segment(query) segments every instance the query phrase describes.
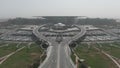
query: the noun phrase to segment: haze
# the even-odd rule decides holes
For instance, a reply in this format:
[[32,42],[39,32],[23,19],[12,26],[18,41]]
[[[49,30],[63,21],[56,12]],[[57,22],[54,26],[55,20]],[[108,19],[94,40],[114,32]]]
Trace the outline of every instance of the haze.
[[120,18],[120,0],[0,0],[0,18],[9,18],[20,17],[24,17],[41,16],[85,16],[92,17],[109,18]]

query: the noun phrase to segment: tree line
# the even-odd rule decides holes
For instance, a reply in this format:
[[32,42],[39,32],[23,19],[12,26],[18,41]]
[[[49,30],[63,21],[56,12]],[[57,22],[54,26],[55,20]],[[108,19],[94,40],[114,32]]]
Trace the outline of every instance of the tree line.
[[4,24],[6,23],[7,24],[22,25],[35,25],[46,24],[50,24],[63,23],[67,25],[74,24],[89,25],[116,25],[117,21],[116,23],[116,20],[112,19],[103,18],[105,19],[99,18],[88,18],[82,19],[82,18],[77,20],[77,23],[75,18],[77,17],[73,16],[50,16],[48,17],[44,17],[44,19],[38,18],[30,18],[32,19],[26,18],[20,18],[10,19],[6,22]]

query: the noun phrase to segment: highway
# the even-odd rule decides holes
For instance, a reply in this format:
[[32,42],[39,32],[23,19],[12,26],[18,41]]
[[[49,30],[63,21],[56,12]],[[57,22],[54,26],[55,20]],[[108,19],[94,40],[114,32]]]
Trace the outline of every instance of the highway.
[[56,42],[57,43],[53,43],[56,41],[52,41],[54,42],[50,44],[52,45],[50,51],[49,49],[50,54],[48,55],[46,56],[48,56],[45,61],[44,61],[42,65],[41,64],[39,68],[74,68],[74,66],[72,62],[70,62],[70,58],[66,51],[67,51],[66,48],[68,45],[64,45],[66,44],[63,42],[59,44]]
[[56,38],[46,38],[39,33],[41,32],[37,31],[42,27],[45,25],[43,25],[39,27],[34,30],[33,29],[33,33],[37,38],[42,39],[48,42],[50,46],[48,47],[47,52],[47,56],[43,63],[37,68],[75,68],[75,66],[72,61],[70,57],[71,50],[70,50],[69,46],[69,42],[73,40],[75,40],[81,37],[85,34],[85,31],[82,26],[80,29],[81,29],[81,32],[77,35],[71,39],[72,38],[64,38],[61,43],[56,42],[55,39]]
[[80,38],[85,35],[86,31],[86,30],[83,26],[79,26],[75,25],[75,27],[76,27],[80,30],[82,30],[78,33],[80,34],[78,34],[71,39],[73,40],[71,41],[76,40]]
[[112,32],[111,32],[108,30],[101,28],[99,29],[101,30],[107,34],[112,35],[110,36],[118,37],[119,40],[120,38],[120,36]]

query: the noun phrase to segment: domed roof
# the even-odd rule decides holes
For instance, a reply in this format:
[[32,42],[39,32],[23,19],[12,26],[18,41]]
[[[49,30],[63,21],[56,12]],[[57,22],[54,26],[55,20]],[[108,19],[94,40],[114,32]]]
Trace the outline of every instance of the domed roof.
[[58,23],[53,26],[64,26],[66,25],[62,23]]

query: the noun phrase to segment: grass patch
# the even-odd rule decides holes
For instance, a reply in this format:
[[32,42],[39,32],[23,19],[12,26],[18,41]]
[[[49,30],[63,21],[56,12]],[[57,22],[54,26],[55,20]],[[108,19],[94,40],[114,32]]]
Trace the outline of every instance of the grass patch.
[[79,45],[75,50],[75,51],[78,55],[80,59],[85,59],[85,61],[87,64],[88,65],[92,68],[118,68],[113,64],[114,63],[110,60],[105,56],[99,52],[94,49],[92,44],[90,48],[89,48],[87,44],[83,44],[85,45]]
[[116,46],[116,44],[115,44],[112,43],[113,46],[109,46],[112,44],[108,43],[105,43],[107,44],[102,43],[101,45],[102,45],[101,49],[105,51],[111,55],[116,57],[119,58],[120,58],[120,48],[114,47],[114,44]]
[[0,46],[5,45],[7,43],[3,42],[0,42]]
[[26,47],[22,50],[18,52],[12,56],[6,61],[1,65],[0,64],[0,68],[30,68],[32,64],[40,59],[40,55],[41,55],[43,50],[38,46],[34,46],[30,45],[32,46],[30,49]]
[[75,58],[76,58],[74,54],[72,52],[71,57],[71,58],[75,65]]
[[4,56],[16,50],[17,49],[16,46],[17,43],[9,43],[8,46],[1,47],[0,50],[0,57]]

